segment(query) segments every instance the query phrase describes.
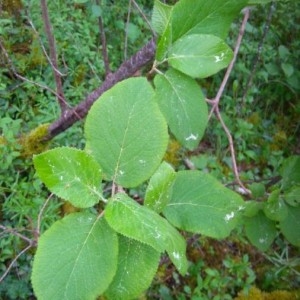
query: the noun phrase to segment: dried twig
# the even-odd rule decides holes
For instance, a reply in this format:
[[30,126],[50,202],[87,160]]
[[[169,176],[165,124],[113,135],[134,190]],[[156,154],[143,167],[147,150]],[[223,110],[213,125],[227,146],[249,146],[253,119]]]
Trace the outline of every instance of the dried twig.
[[48,91],[53,94],[62,101],[64,100],[63,98],[52,89],[47,86],[41,84],[37,82],[35,82],[19,74],[14,66],[12,61],[9,56],[0,38],[0,47],[6,59],[9,64],[9,67],[13,75],[17,78],[23,81],[39,87],[43,89]]
[[26,247],[19,253],[18,254],[12,261],[9,265],[6,270],[2,275],[0,278],[0,283],[4,280],[7,275],[15,263],[19,258],[19,257],[27,251],[32,247],[34,246],[31,243]]
[[156,34],[152,26],[150,21],[149,21],[147,17],[144,13],[140,7],[136,2],[135,0],[131,0],[134,5],[137,9],[141,15],[143,19],[144,19],[152,33],[153,36],[156,36]]
[[125,32],[124,50],[124,58],[126,61],[127,57],[128,40],[128,29],[130,20],[131,12],[131,2],[133,1],[129,0],[127,15],[126,21]]
[[45,0],[41,0],[41,6],[42,14],[45,30],[49,44],[50,59],[51,59],[52,64],[53,68],[52,68],[55,80],[57,93],[60,97],[58,97],[58,101],[61,109],[61,112],[64,113],[67,108],[67,106],[64,95],[62,83],[61,73],[57,72],[58,68],[56,49],[54,35],[53,37],[52,29],[48,12],[47,1]]
[[36,240],[40,235],[41,222],[42,216],[43,214],[45,209],[53,195],[53,193],[51,193],[41,208],[38,215],[37,223],[37,227],[35,231],[36,235]]
[[32,29],[36,35],[38,39],[43,52],[48,62],[56,73],[57,73],[61,76],[65,76],[68,74],[65,74],[61,73],[53,63],[47,52],[43,43],[40,37],[39,33],[36,29],[32,21],[28,15],[27,20]]
[[0,225],[0,229],[2,229],[4,233],[5,232],[12,234],[22,239],[30,244],[32,244],[34,241],[31,239],[21,234],[15,230],[16,229],[6,227],[2,225]]
[[[111,72],[109,64],[109,60],[107,48],[106,37],[104,28],[103,24],[103,21],[101,16],[99,16],[98,19],[98,23],[99,27],[100,37],[102,48],[102,52],[103,60],[105,68],[105,73],[107,77]],[[101,4],[101,0],[96,0],[96,3],[99,7]]]

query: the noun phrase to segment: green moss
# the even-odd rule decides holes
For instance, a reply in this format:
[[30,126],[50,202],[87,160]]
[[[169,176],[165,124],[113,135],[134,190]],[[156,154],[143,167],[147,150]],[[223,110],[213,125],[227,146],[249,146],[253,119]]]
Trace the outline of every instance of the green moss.
[[28,133],[28,134],[23,136],[20,140],[20,144],[22,145],[22,150],[21,152],[23,157],[31,157],[32,155],[40,153],[48,149],[49,142],[44,141],[44,138],[47,136],[48,132],[49,124],[42,124]]
[[269,293],[261,291],[261,290],[255,287],[252,287],[247,295],[246,296],[243,292],[239,293],[235,300],[279,300],[277,299],[284,300],[293,300],[300,299],[300,291],[281,291],[277,290]]
[[3,0],[1,5],[3,10],[9,13],[9,15],[15,15],[19,14],[20,11],[23,7],[22,1],[20,0]]

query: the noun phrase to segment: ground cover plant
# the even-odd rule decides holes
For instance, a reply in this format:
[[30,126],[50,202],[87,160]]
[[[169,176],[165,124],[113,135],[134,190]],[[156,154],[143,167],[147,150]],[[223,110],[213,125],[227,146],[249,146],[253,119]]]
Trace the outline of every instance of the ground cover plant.
[[[159,287],[149,291],[150,298],[232,299],[241,289],[247,293],[258,275],[252,270],[248,255],[242,255],[237,263],[228,256],[219,260],[220,264],[209,267],[199,255],[187,255],[187,244],[196,237],[196,245],[203,251],[216,251],[213,241],[236,237],[246,239],[263,254],[276,242],[283,255],[264,255],[287,278],[299,276],[299,262],[288,257],[285,265],[286,252],[295,255],[299,242],[299,212],[300,157],[293,154],[296,147],[280,148],[280,143],[287,139],[295,144],[299,125],[277,132],[270,146],[277,147],[272,162],[267,157],[271,150],[260,147],[264,142],[255,134],[267,132],[268,123],[262,123],[262,116],[246,108],[261,94],[252,85],[255,68],[248,72],[249,81],[236,80],[230,83],[233,91],[223,94],[239,50],[245,55],[249,49],[240,49],[252,5],[270,1],[215,1],[211,3],[183,0],[173,3],[123,1],[127,11],[108,1],[70,1],[65,5],[45,2],[5,2],[2,34],[8,38],[1,41],[2,76],[3,108],[1,148],[3,152],[2,203],[3,219],[1,246],[4,251],[1,260],[4,273],[0,280],[15,287],[5,295],[15,300],[31,293],[26,284],[17,289],[17,281],[7,274],[18,258],[33,259],[31,280],[34,294],[38,299],[95,299],[101,295],[109,299],[134,299],[149,287],[156,273],[165,272],[160,262],[167,261],[174,281],[184,292],[176,292],[159,277],[155,277]],[[290,63],[288,49],[280,46],[281,66],[289,93],[288,102],[280,104],[278,110],[287,107],[293,120],[297,120],[300,105],[296,103],[298,70]],[[28,264],[20,259],[22,283],[28,282]],[[121,47],[116,40],[117,33],[107,32],[107,28],[114,28],[124,34],[125,42]],[[84,22],[73,31],[73,21],[90,15],[92,22]],[[28,128],[37,127],[28,134],[20,135],[24,117]],[[228,32],[235,32],[238,39],[233,49],[226,44],[232,39]],[[259,75],[267,81],[271,69],[278,75],[271,64],[266,64],[267,71]],[[215,139],[218,143],[203,154],[203,145],[210,145]],[[233,21],[240,16],[244,19],[235,31]],[[211,130],[207,123],[216,115],[217,124]],[[258,180],[262,173],[271,177],[266,183]],[[63,26],[67,30],[63,36],[54,32]],[[49,17],[52,10],[59,14],[51,23]],[[265,160],[265,165],[254,166],[258,158]],[[233,124],[222,112],[237,119]],[[251,170],[239,170],[244,162]],[[209,155],[212,148],[217,150],[218,156]],[[228,184],[228,178],[234,182],[226,188],[222,183]],[[239,91],[239,84],[245,87],[242,95]],[[11,98],[17,99],[18,105],[10,103]],[[146,33],[154,37],[147,43]],[[220,102],[222,95],[231,101]],[[237,153],[233,143],[233,139],[238,142]],[[146,42],[140,49],[133,45]],[[242,245],[238,244],[229,249],[240,249]],[[82,125],[74,124],[86,117]],[[30,78],[26,77],[28,69],[32,71]],[[14,244],[17,254],[8,246]],[[272,2],[269,16],[274,12]],[[68,14],[71,6],[75,14]],[[217,76],[227,67],[221,78]],[[294,289],[300,283],[295,279]],[[19,41],[21,32],[24,43]],[[227,148],[231,155],[224,155]],[[265,154],[258,155],[262,148]],[[42,18],[38,17],[41,8]]]

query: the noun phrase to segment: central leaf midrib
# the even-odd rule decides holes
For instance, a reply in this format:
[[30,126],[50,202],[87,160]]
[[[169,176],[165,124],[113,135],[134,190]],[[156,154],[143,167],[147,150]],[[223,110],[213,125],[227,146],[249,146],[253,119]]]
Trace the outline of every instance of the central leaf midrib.
[[116,162],[115,173],[114,171],[113,180],[112,179],[114,185],[115,184],[119,169],[120,163],[122,156],[122,154],[125,148],[124,149],[124,144],[125,144],[128,131],[130,125],[130,121],[134,113],[133,113],[135,109],[136,103],[135,103],[131,109],[128,115],[127,123],[124,134],[122,142],[120,146],[119,156]]

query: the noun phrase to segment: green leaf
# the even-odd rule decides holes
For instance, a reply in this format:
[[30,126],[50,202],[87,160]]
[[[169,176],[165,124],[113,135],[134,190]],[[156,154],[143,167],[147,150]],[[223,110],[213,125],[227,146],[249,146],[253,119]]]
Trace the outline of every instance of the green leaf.
[[95,299],[106,290],[115,275],[117,268],[118,242],[117,235],[107,224],[104,218],[100,218],[88,213],[74,213],[55,223],[40,237],[33,264],[32,281],[34,292],[38,299],[48,300],[75,299]]
[[176,176],[174,169],[167,163],[164,161],[151,178],[148,185],[145,196],[144,205],[158,213],[162,211],[169,201],[169,190]]
[[270,246],[274,240],[276,236],[277,232],[276,227],[276,223],[273,221],[267,218],[261,210],[260,212],[253,217],[251,218],[246,218],[245,221],[245,229],[246,235],[252,244],[260,250],[262,251],[266,251]]
[[225,38],[229,30],[231,24],[248,2],[247,0],[216,0],[212,1],[202,0],[181,0],[175,4],[172,14],[172,19],[173,41],[175,41],[184,35],[197,34],[211,34],[221,38]]
[[293,206],[299,206],[300,204],[300,187],[297,187],[293,188],[287,193],[283,195],[284,200],[290,205]]
[[264,205],[264,203],[263,202],[259,202],[252,200],[253,201],[248,201],[244,203],[243,216],[250,217],[252,217],[258,214],[259,211],[263,209]]
[[154,81],[156,90],[156,99],[162,112],[166,119],[171,131],[179,142],[187,148],[191,150],[196,148],[204,134],[207,125],[208,117],[208,111],[204,96],[199,86],[196,81],[185,75],[175,70],[171,69],[163,75],[157,75]]
[[286,218],[279,223],[279,225],[280,229],[288,241],[292,244],[298,247],[300,247],[300,207],[295,207],[287,206],[288,214]]
[[282,70],[284,71],[285,75],[287,78],[293,75],[294,71],[294,67],[290,64],[286,63],[282,63],[281,66]]
[[266,4],[270,2],[283,1],[281,0],[248,0],[248,4],[251,5],[262,4]]
[[152,88],[145,78],[132,78],[121,82],[105,93],[93,105],[87,117],[85,128],[85,133],[87,141],[87,148],[99,163],[107,180],[112,180],[118,184],[127,187],[133,187],[140,184],[151,176],[160,164],[167,147],[168,139],[168,135],[166,122],[157,105],[153,100],[154,93]]
[[121,299],[119,300],[133,299],[137,297],[145,290],[149,287],[158,267],[160,257],[160,253],[155,250],[151,247],[129,238],[119,235],[119,245],[118,268],[113,281],[105,293],[108,299],[116,300]]
[[274,221],[279,221],[284,220],[287,216],[288,210],[287,212],[287,207],[282,199],[281,200],[280,194],[280,190],[274,190],[269,197],[267,202],[265,203],[263,211],[268,218]]
[[185,274],[187,270],[187,260],[185,255],[186,247],[186,243],[182,236],[178,233],[176,229],[172,226],[162,217],[153,211],[144,206],[139,205],[139,204],[125,194],[116,194],[108,204],[105,210],[105,217],[109,225],[117,232],[152,247],[157,251],[162,252],[167,251],[170,258],[181,274]]
[[130,42],[134,43],[137,40],[141,33],[140,28],[136,25],[130,22],[126,25],[126,32],[128,37],[130,41]]
[[173,7],[165,4],[159,1],[155,1],[153,10],[152,19],[152,24],[155,30],[160,37],[158,39],[155,59],[158,61],[161,61],[165,59],[168,49],[172,42],[172,34],[171,19],[171,15]]
[[296,185],[300,185],[300,156],[291,156],[285,160],[282,167],[280,171],[280,173],[282,177],[282,189],[286,190],[287,189],[292,187]]
[[64,199],[69,201],[75,206],[81,208],[86,208],[95,205],[102,198],[101,179],[101,170],[96,160],[85,152],[74,148],[61,147],[50,150],[38,155],[34,156],[33,161],[37,174],[51,192]]
[[252,183],[249,187],[249,188],[251,191],[253,197],[255,198],[259,198],[264,196],[266,191],[265,189],[265,185],[261,183]]
[[188,35],[181,38],[174,43],[169,50],[168,57],[168,61],[172,67],[194,78],[205,78],[218,72],[222,69],[228,66],[233,57],[233,52],[223,40],[213,35],[201,34],[191,34],[193,35]]
[[163,35],[163,34],[167,28],[170,21],[171,14],[173,7],[174,6],[171,6],[161,2],[162,1],[155,0],[152,13],[151,24],[153,28],[158,35]]
[[101,6],[94,4],[91,6],[92,14],[94,17],[102,17],[103,13]]
[[239,195],[221,185],[216,179],[209,175],[198,171],[182,171],[177,173],[171,193],[169,202],[163,213],[170,222],[172,224],[180,229],[209,236],[215,238],[224,238],[229,235],[231,231],[237,224],[239,217],[239,212],[244,206],[244,202]]

